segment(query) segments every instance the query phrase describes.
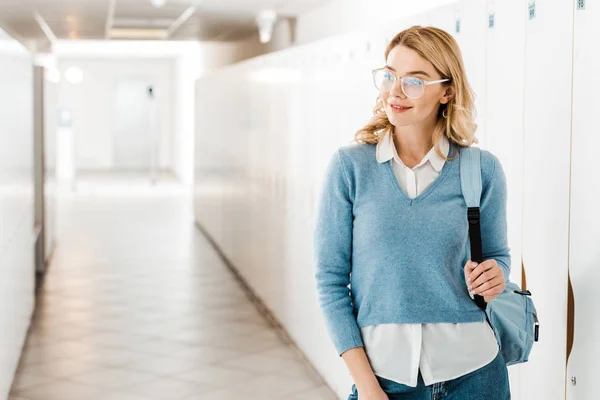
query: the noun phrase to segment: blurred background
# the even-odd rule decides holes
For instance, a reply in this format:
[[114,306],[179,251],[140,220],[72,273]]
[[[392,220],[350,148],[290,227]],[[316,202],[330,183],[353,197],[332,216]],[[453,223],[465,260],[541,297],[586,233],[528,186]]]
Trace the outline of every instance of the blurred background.
[[0,0],[0,400],[151,400],[264,398],[269,399],[345,399],[353,380],[327,336],[317,301],[312,254],[312,233],[321,182],[328,160],[337,147],[350,143],[355,132],[368,121],[377,94],[370,71],[384,65],[384,47],[396,33],[413,25],[432,25],[447,30],[458,40],[476,99],[479,146],[497,154],[507,175],[511,280],[532,291],[541,324],[540,336],[526,364],[509,367],[512,395],[516,400],[595,400],[594,379],[600,367],[600,303],[596,289],[600,284],[600,180],[595,169],[600,142],[595,120],[600,89],[600,5],[590,0],[93,0]]

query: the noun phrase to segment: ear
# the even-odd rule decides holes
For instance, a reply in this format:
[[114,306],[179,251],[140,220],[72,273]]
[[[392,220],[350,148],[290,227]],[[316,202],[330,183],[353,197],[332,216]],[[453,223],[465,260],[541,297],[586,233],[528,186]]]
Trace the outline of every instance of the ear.
[[446,104],[452,100],[455,96],[455,92],[452,86],[448,86],[445,91],[442,97],[441,96],[440,103],[442,104]]

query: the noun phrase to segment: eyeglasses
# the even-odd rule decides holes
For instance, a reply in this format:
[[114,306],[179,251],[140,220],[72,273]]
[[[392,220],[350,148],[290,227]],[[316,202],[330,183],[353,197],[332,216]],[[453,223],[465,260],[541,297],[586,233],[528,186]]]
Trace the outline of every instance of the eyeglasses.
[[451,79],[444,79],[433,81],[426,81],[416,77],[406,76],[408,77],[400,77],[398,76],[388,69],[384,68],[380,68],[372,71],[375,87],[381,91],[391,91],[397,80],[401,80],[401,87],[404,94],[411,99],[417,99],[423,96],[425,87],[429,85],[449,81]]

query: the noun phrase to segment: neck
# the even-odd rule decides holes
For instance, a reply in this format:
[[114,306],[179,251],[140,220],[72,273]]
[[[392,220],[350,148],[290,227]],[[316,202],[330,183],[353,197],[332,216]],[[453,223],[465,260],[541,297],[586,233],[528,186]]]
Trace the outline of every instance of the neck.
[[435,125],[436,122],[419,125],[414,125],[398,127],[394,128],[394,142],[398,155],[407,166],[412,165],[417,165],[425,156],[433,146],[433,133]]

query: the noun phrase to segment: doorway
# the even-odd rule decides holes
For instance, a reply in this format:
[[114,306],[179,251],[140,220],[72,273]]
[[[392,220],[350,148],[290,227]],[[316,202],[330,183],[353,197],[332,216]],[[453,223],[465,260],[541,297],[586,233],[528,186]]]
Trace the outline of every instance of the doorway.
[[157,100],[156,85],[156,77],[122,77],[115,80],[114,88],[113,117],[113,141],[114,169],[119,171],[146,172],[154,179],[158,166],[158,153],[160,142],[159,124],[156,105]]

